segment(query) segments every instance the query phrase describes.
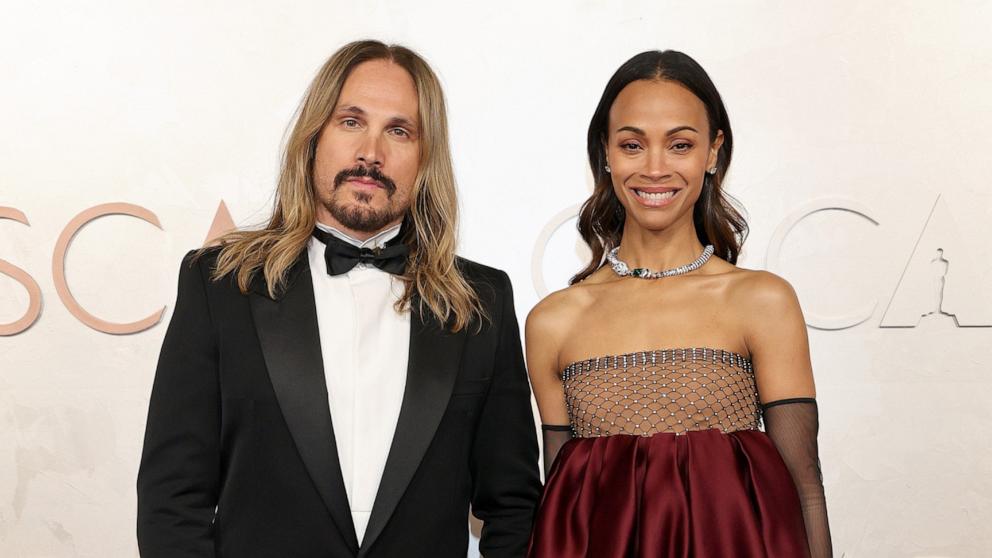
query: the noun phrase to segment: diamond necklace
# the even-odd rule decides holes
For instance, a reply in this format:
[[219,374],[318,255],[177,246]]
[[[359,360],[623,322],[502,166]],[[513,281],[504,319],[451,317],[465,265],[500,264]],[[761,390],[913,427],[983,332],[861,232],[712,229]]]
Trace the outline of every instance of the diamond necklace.
[[640,278],[651,279],[683,275],[693,271],[699,268],[708,261],[714,252],[713,245],[707,245],[701,255],[691,263],[671,269],[660,271],[653,271],[646,268],[638,268],[630,269],[627,264],[617,257],[620,247],[618,246],[609,251],[607,255],[607,259],[615,273],[621,277],[631,276]]

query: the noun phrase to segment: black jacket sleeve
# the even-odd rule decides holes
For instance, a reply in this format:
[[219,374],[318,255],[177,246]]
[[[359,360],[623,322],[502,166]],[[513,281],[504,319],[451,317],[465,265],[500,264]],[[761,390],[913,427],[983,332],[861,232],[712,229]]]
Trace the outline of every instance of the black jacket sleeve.
[[193,261],[190,253],[184,259],[180,269],[178,293],[175,309],[162,346],[151,395],[143,449],[137,483],[137,537],[141,557],[202,558],[215,556],[212,524],[218,500],[220,461],[220,409],[217,367],[218,363],[216,340],[207,301],[205,284],[208,279],[201,260]]
[[541,489],[538,465],[538,447],[530,393],[513,302],[512,287],[508,276],[501,272],[503,287],[496,300],[501,307],[495,326],[499,328],[494,373],[478,424],[472,455],[473,491],[473,514],[484,522],[479,547],[482,555],[488,558],[521,557],[525,554]]

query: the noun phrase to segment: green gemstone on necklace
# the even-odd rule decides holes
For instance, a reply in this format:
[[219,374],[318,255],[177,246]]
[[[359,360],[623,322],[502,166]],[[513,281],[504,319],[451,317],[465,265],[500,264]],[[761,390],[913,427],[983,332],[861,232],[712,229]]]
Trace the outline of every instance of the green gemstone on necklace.
[[705,246],[702,254],[694,262],[671,269],[662,271],[653,271],[647,268],[637,268],[631,269],[623,262],[618,258],[619,246],[615,247],[607,253],[607,259],[616,274],[621,277],[630,276],[641,278],[653,279],[681,275],[692,272],[700,267],[707,262],[714,252],[714,247],[710,245]]

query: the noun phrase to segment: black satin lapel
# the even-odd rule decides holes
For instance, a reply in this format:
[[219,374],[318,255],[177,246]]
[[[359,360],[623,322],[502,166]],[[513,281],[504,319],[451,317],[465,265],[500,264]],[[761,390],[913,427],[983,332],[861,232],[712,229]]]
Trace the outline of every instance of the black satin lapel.
[[421,462],[435,434],[449,402],[457,374],[465,342],[465,330],[454,334],[444,330],[432,315],[424,319],[415,309],[411,316],[410,345],[406,385],[397,425],[359,555],[363,556],[372,546],[385,527]]
[[324,501],[345,541],[357,551],[358,547],[357,538],[343,481],[331,419],[319,335],[312,283],[305,253],[303,267],[297,274],[294,282],[275,300],[268,298],[267,294],[251,293],[250,298],[253,315],[268,372],[282,412],[300,455],[318,492]]

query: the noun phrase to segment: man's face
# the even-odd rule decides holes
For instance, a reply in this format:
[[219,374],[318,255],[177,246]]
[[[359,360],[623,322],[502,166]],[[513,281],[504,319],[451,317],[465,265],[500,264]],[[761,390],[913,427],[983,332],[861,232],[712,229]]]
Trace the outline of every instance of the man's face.
[[413,79],[405,69],[388,60],[373,60],[357,65],[345,81],[337,103],[319,136],[314,161],[314,181],[318,200],[317,220],[361,239],[367,238],[388,227],[399,223],[410,206],[413,187],[420,166],[420,139],[418,98]]

